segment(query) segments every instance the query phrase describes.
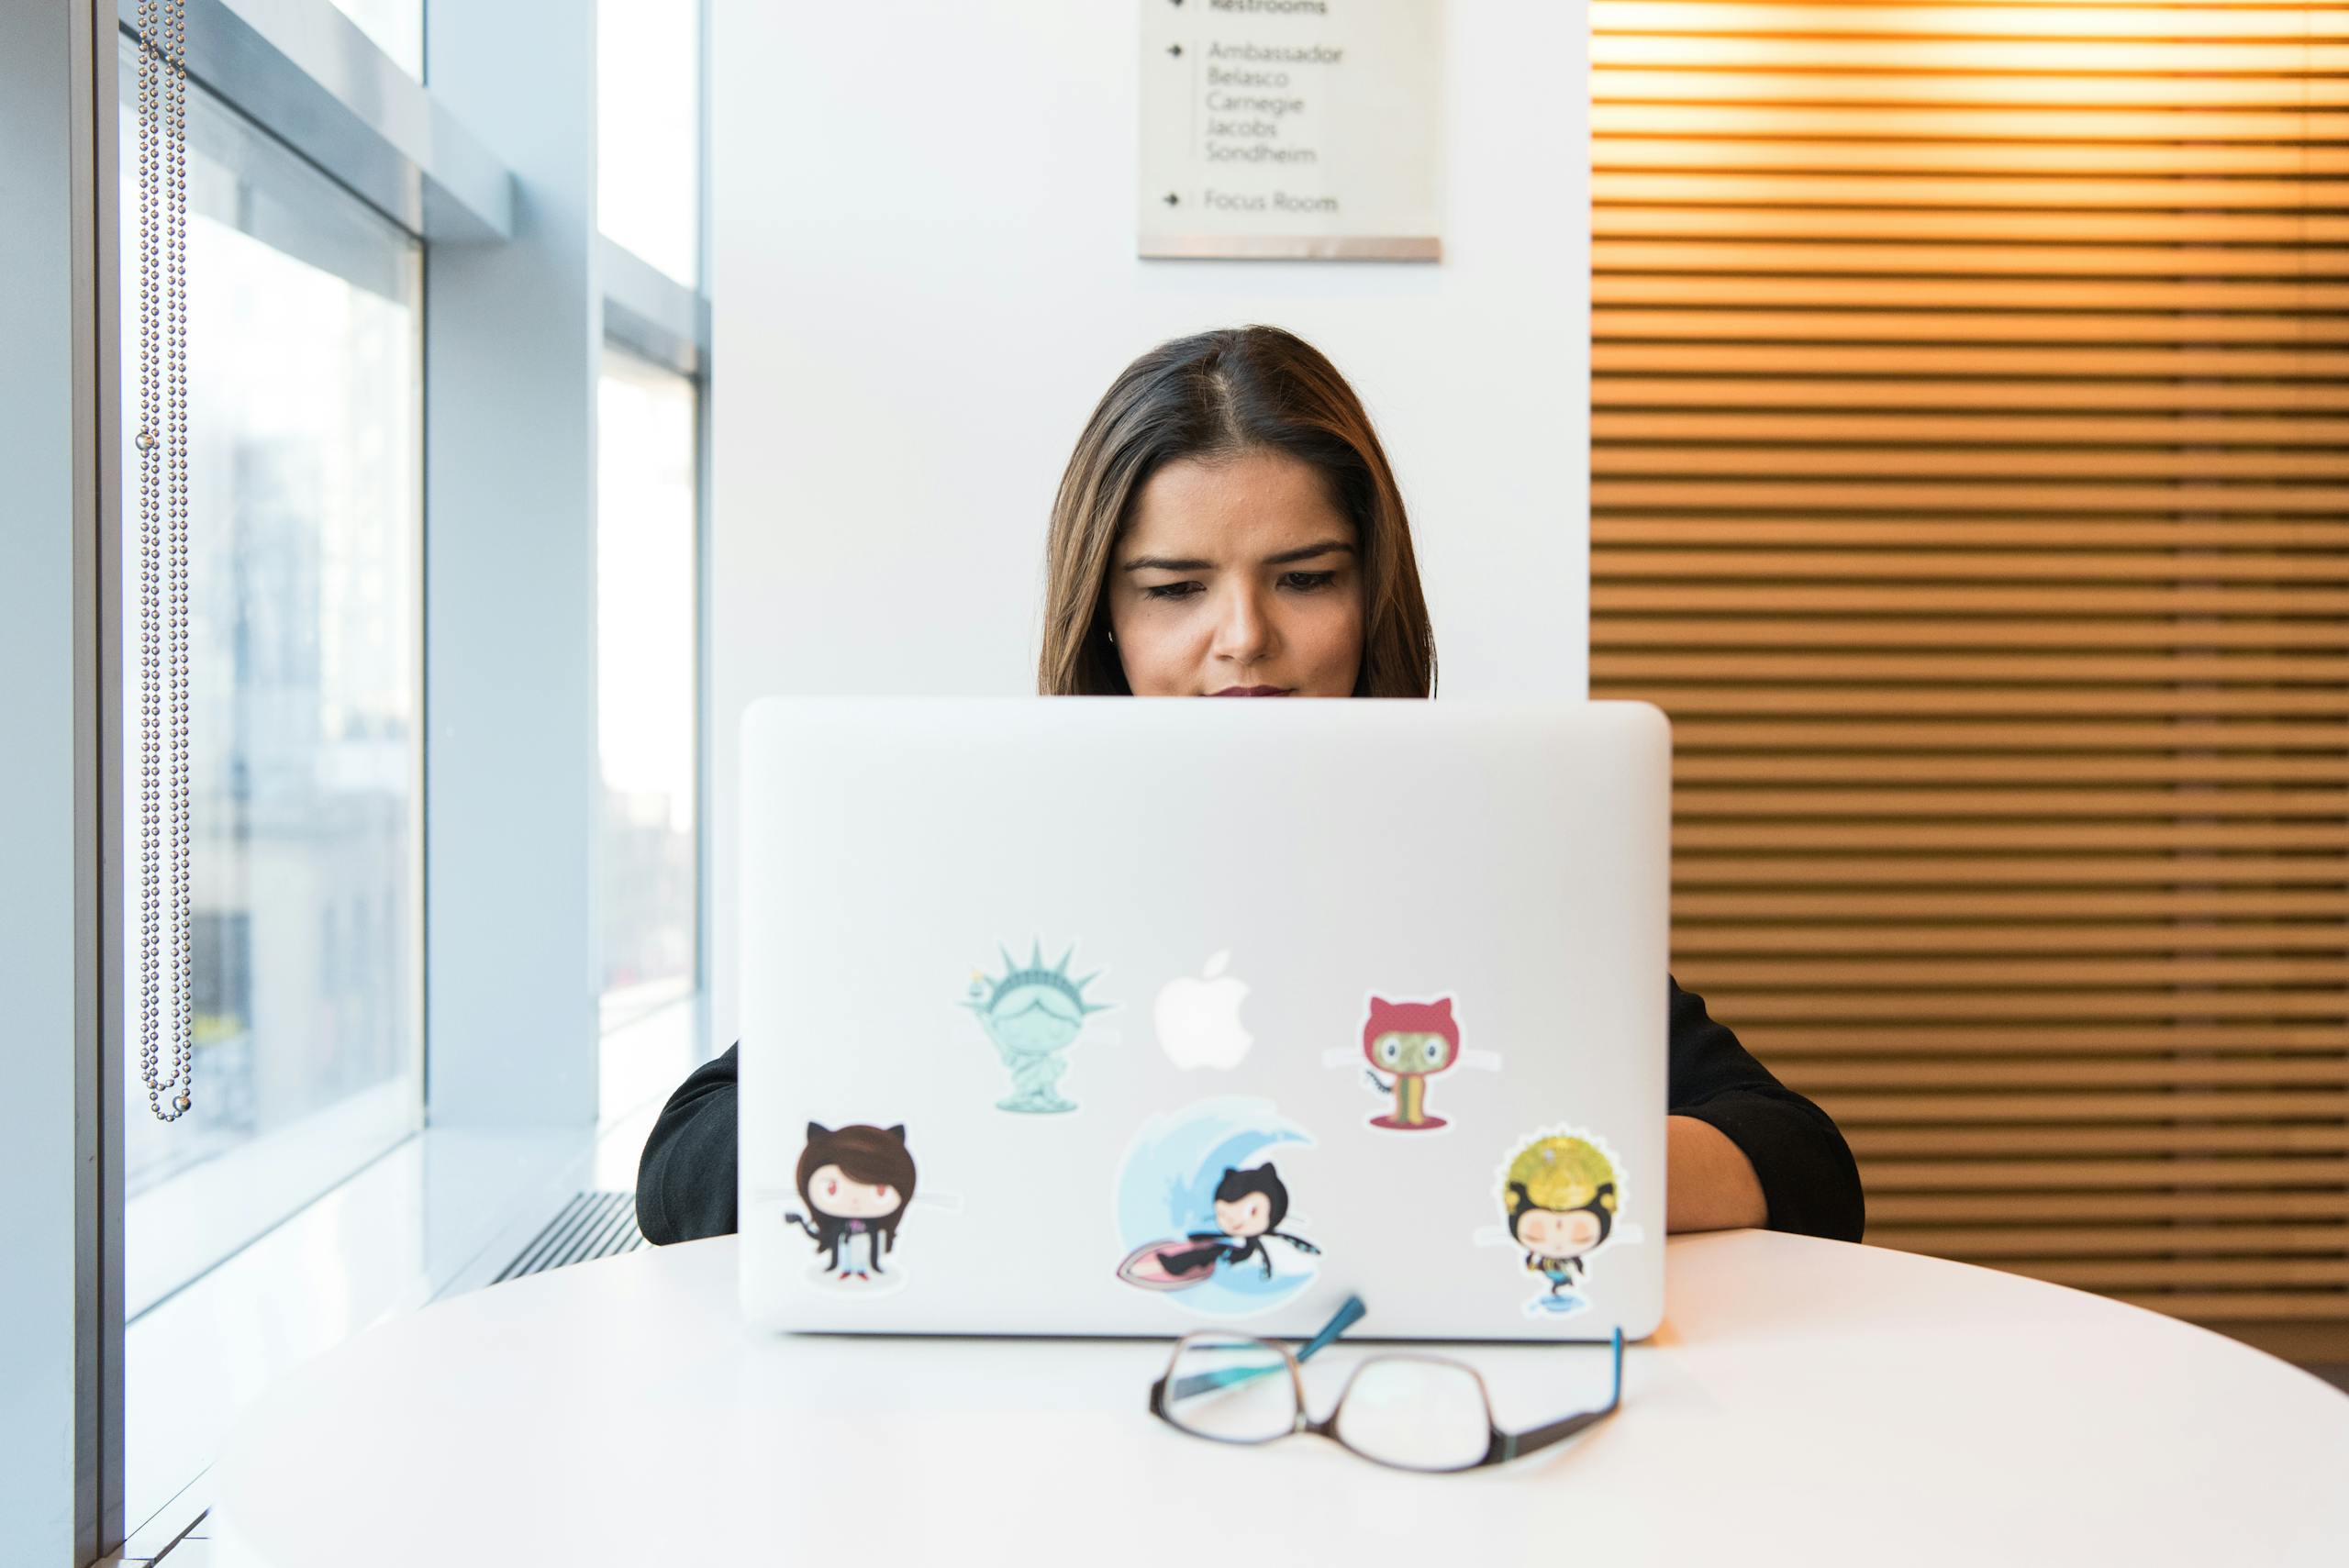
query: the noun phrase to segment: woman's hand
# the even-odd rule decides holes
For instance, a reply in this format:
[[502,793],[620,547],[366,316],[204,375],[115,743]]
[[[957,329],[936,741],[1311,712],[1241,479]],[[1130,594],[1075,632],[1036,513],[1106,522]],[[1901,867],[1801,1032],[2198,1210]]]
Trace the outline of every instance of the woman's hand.
[[1688,1116],[1667,1117],[1667,1231],[1678,1232],[1767,1225],[1767,1202],[1750,1162],[1731,1140],[1710,1124]]

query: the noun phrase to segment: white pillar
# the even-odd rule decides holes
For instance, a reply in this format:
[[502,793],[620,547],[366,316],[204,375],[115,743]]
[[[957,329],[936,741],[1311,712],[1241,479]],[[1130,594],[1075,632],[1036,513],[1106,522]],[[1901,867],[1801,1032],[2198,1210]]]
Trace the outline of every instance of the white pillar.
[[427,250],[426,570],[427,1116],[434,1125],[592,1125],[596,1114],[596,841],[595,407],[603,331],[596,196],[596,9],[593,0],[501,0],[501,4],[435,6],[428,33],[427,76],[433,96],[509,165],[517,181],[514,238],[500,245],[435,244]]

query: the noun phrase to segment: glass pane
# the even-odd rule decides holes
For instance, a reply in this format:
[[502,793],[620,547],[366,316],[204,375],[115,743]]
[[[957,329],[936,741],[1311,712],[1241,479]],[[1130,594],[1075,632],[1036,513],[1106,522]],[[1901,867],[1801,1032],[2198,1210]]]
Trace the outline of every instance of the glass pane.
[[1336,1434],[1349,1446],[1372,1458],[1408,1468],[1442,1471],[1466,1468],[1482,1461],[1489,1446],[1491,1421],[1482,1385],[1473,1371],[1460,1363],[1406,1356],[1383,1356],[1362,1362],[1344,1392],[1337,1415]]
[[331,0],[332,4],[360,28],[394,62],[420,81],[423,77],[424,0]]
[[1280,1349],[1260,1339],[1215,1337],[1184,1341],[1179,1347],[1167,1377],[1163,1407],[1174,1424],[1198,1435],[1224,1441],[1262,1442],[1292,1431],[1298,1411],[1295,1384]]
[[598,0],[598,198],[601,232],[685,285],[697,286],[699,278],[700,6],[697,0]]
[[[139,1067],[140,969],[137,951],[126,955],[127,1307],[132,1318],[421,1124],[418,917],[420,250],[411,239],[191,83],[188,91],[189,655],[194,1110],[171,1126],[154,1118]],[[139,231],[135,50],[124,49],[121,206],[123,348],[126,907],[135,941],[140,909],[139,754]]]
[[631,1000],[656,1000],[691,987],[696,973],[698,895],[696,821],[697,661],[696,390],[691,380],[607,350],[600,381],[598,412],[597,637],[601,844],[599,848],[601,975],[609,1022],[618,1022]]

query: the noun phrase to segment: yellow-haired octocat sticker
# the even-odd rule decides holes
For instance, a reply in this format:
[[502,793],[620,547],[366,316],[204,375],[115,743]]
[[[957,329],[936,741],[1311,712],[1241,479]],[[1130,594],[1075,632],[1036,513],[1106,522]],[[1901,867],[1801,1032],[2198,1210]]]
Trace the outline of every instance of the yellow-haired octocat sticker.
[[1609,1155],[1592,1140],[1575,1136],[1550,1136],[1535,1140],[1513,1155],[1504,1175],[1504,1202],[1511,1238],[1525,1250],[1525,1267],[1550,1282],[1547,1293],[1528,1304],[1531,1311],[1564,1314],[1582,1309],[1586,1300],[1568,1288],[1586,1270],[1585,1257],[1604,1243],[1613,1229],[1619,1207],[1618,1176]]

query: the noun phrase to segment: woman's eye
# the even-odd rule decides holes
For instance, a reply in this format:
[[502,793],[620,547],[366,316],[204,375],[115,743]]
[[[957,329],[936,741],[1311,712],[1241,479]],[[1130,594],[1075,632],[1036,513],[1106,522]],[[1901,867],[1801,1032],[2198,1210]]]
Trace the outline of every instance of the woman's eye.
[[1282,581],[1284,585],[1298,592],[1311,592],[1329,587],[1334,581],[1337,573],[1333,569],[1315,572],[1290,572],[1284,574]]
[[828,1179],[825,1184],[825,1190],[828,1196],[837,1195],[839,1187],[837,1180]]
[[885,1185],[875,1185],[873,1190],[876,1199],[885,1199],[888,1196],[890,1189]]
[[1186,581],[1178,583],[1146,585],[1143,590],[1147,595],[1154,599],[1175,600],[1188,597],[1203,590],[1203,585],[1194,581]]

